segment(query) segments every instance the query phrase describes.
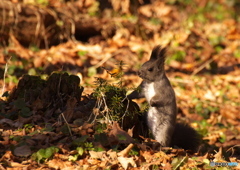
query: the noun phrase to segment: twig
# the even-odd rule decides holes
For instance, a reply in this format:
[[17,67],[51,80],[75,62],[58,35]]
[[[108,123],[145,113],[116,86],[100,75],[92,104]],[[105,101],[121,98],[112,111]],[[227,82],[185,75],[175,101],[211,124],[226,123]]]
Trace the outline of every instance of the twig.
[[122,122],[122,127],[123,125],[123,121],[125,116],[126,116],[129,106],[130,101],[127,97],[126,95],[125,98],[120,102],[123,102],[126,98],[128,102],[127,105],[127,106],[123,115],[121,118]]
[[231,156],[235,155],[234,154],[234,148],[236,147],[240,147],[240,145],[235,145],[231,147],[225,152],[229,152],[231,149],[232,153]]
[[117,154],[119,156],[123,156],[124,157],[128,155],[131,150],[134,146],[134,144],[130,143],[126,148]]
[[214,59],[215,58],[211,58],[208,60],[195,70],[191,75],[192,76],[193,76],[199,72],[206,67],[206,65],[210,64]]
[[71,138],[73,136],[69,125],[63,113],[61,113],[61,117],[62,116],[64,120],[67,125]]
[[97,68],[99,67],[103,64],[109,59],[113,56],[110,54],[106,54],[104,58],[94,66],[92,67]]
[[193,84],[193,81],[189,79],[182,79],[174,78],[170,78],[168,79],[172,82],[182,83],[187,84]]
[[187,156],[185,156],[177,165],[174,169],[174,170],[178,169],[183,162],[187,159]]
[[113,120],[113,118],[111,118],[111,113],[110,115],[109,110],[107,106],[107,103],[104,97],[104,95],[101,91],[102,98],[103,96],[103,100],[105,107],[104,105],[104,110],[101,112],[106,112],[106,115],[108,116],[106,116],[103,114],[104,117],[107,117],[107,120],[109,120],[109,122],[112,122],[110,120]]

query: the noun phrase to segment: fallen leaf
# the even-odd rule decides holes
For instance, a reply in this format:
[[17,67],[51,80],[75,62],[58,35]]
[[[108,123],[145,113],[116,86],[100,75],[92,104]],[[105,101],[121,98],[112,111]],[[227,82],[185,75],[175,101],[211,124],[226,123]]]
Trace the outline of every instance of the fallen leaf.
[[128,158],[122,157],[118,157],[118,160],[124,169],[128,169],[128,167],[137,167],[136,163],[133,158],[133,157]]
[[219,150],[214,156],[215,159],[212,161],[217,162],[225,162],[225,160],[223,158],[223,151],[221,146],[219,149]]
[[72,97],[68,99],[67,103],[67,107],[65,111],[64,110],[63,114],[67,122],[69,122],[72,118],[74,113],[74,109],[77,102],[76,98],[74,97]]
[[96,159],[102,159],[104,154],[106,154],[106,151],[97,152],[95,151],[89,151],[89,153],[91,157],[91,158]]
[[64,161],[60,159],[51,159],[53,160],[49,160],[47,163],[48,166],[55,169],[65,169],[65,168],[69,170],[75,169],[74,168],[71,162],[69,161]]
[[13,152],[14,155],[17,156],[23,157],[27,157],[31,155],[31,150],[29,146],[27,145],[21,145],[23,146],[16,147]]
[[113,122],[112,130],[109,132],[109,136],[114,137],[114,139],[120,143],[126,143],[124,144],[132,143],[134,142],[133,138],[126,132],[120,128],[119,124],[117,122]]

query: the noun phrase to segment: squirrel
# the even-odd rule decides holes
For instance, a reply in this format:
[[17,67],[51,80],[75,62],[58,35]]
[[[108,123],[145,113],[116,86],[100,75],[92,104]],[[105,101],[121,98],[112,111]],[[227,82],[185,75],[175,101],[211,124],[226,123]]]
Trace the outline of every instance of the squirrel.
[[166,48],[162,48],[159,44],[158,46],[154,47],[150,56],[150,60],[144,63],[138,72],[138,76],[143,79],[142,83],[140,85],[140,91],[136,90],[131,93],[128,97],[129,99],[133,99],[145,97],[149,105],[149,109],[146,117],[147,124],[155,139],[155,140],[159,142],[161,146],[166,147],[173,146],[177,146],[184,149],[189,150],[195,151],[200,143],[200,137],[198,133],[192,128],[188,125],[184,124],[176,123],[177,107],[175,93],[165,73],[164,65],[166,56]]

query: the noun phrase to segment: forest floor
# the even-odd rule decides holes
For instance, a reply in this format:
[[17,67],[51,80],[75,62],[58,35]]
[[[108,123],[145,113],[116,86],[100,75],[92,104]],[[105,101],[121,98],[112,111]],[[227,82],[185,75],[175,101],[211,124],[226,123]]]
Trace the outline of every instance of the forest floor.
[[[178,0],[151,1],[143,0],[128,1],[88,0],[63,1],[49,0],[23,0],[2,0],[0,4],[0,152],[0,169],[108,169],[240,169],[240,25],[240,5],[239,1],[219,0],[188,1]],[[152,139],[143,136],[136,138],[136,130],[131,129],[137,122],[130,116],[135,114],[132,108],[136,106],[139,113],[144,111],[147,107],[145,99],[140,99],[126,103],[124,99],[129,93],[141,83],[141,78],[137,76],[137,72],[143,63],[147,61],[153,48],[159,44],[167,48],[166,73],[176,93],[178,110],[177,121],[183,123],[187,123],[201,135],[202,140],[198,150],[193,152],[176,147],[159,149],[155,146],[156,142]],[[129,113],[130,117],[124,118],[125,113]]]

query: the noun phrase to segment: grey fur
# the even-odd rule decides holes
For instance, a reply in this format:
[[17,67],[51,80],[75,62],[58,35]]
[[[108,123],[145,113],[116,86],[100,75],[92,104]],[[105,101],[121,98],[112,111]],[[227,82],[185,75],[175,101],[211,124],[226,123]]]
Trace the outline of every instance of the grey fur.
[[149,104],[150,106],[147,115],[147,122],[150,129],[155,139],[163,146],[170,146],[171,142],[172,136],[174,132],[176,121],[177,108],[175,94],[173,89],[166,75],[164,70],[165,54],[166,50],[160,46],[156,46],[153,50],[151,55],[150,60],[143,64],[138,73],[138,74],[143,80],[140,86],[142,89],[140,93],[134,92],[127,97],[132,98],[138,98],[144,96]]

